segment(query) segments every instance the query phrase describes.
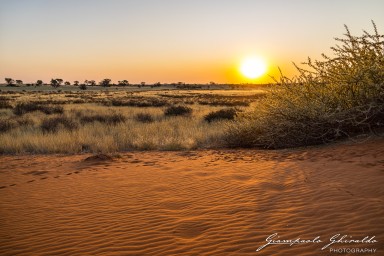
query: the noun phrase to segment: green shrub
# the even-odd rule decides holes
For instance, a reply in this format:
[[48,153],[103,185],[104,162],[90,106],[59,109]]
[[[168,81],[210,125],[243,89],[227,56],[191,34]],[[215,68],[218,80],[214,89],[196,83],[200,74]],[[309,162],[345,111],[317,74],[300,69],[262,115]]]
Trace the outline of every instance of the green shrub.
[[242,115],[235,124],[229,127],[225,139],[229,146],[277,148],[292,147],[325,143],[363,133],[373,133],[376,129],[384,127],[384,48],[383,35],[378,34],[375,24],[373,23],[375,34],[370,34],[366,32],[361,36],[352,36],[346,26],[346,39],[336,39],[342,45],[331,48],[335,54],[334,58],[323,55],[324,61],[312,61],[310,58],[306,64],[309,70],[296,66],[301,75],[292,80],[282,76],[279,85],[275,86],[256,106],[252,112]]
[[204,120],[210,123],[210,122],[220,120],[226,119],[227,120],[234,120],[234,119],[237,114],[237,110],[233,108],[225,108],[227,109],[223,109],[216,111],[210,112],[210,113],[204,116]]
[[164,112],[164,115],[167,116],[187,116],[191,114],[192,112],[192,108],[184,106],[171,106],[167,108],[166,108]]

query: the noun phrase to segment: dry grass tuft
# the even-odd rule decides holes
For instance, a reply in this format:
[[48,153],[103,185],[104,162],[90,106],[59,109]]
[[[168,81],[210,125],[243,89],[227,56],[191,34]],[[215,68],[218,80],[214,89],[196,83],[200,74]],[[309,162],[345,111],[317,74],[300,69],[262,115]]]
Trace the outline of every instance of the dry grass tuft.
[[139,122],[146,123],[151,123],[155,121],[155,119],[151,114],[147,113],[139,113],[135,115],[135,120]]
[[217,111],[210,112],[210,113],[204,116],[204,120],[208,122],[209,123],[215,121],[226,119],[227,120],[234,120],[237,114],[238,110],[233,108],[228,108],[224,109],[221,109]]
[[74,121],[74,120],[64,116],[57,116],[59,117],[55,117],[44,119],[41,124],[40,127],[43,132],[53,133],[58,131],[61,128],[71,131],[77,129],[78,127],[78,123]]
[[27,113],[36,111],[40,111],[48,115],[53,114],[61,114],[65,111],[64,110],[62,106],[57,106],[41,105],[34,102],[22,102],[17,104],[13,110],[14,114],[20,116]]
[[188,116],[192,114],[192,108],[185,106],[171,106],[167,108],[166,108],[164,112],[164,115],[167,116]]

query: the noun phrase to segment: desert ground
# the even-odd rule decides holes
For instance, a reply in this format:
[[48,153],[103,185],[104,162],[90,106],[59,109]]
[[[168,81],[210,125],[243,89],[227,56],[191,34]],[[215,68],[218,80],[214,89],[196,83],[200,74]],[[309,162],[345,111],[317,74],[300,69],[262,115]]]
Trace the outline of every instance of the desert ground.
[[[335,144],[315,147],[269,151],[233,149],[179,151],[135,151],[108,155],[87,153],[74,155],[0,155],[0,255],[341,255],[331,249],[354,248],[376,250],[374,255],[384,255],[384,138],[340,142]],[[288,245],[269,245],[259,251],[255,251],[266,243],[266,238],[276,232],[282,239],[313,239],[319,235],[322,243],[307,243]],[[334,244],[322,251],[323,246],[329,243],[331,237],[338,234],[361,240],[368,235],[377,242],[363,243]],[[345,251],[342,255],[357,255]]]

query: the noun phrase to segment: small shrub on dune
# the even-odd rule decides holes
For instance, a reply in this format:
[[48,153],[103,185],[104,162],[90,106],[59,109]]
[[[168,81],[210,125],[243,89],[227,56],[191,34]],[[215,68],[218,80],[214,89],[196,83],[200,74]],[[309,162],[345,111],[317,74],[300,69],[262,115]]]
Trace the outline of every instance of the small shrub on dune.
[[351,35],[347,27],[346,39],[335,39],[340,42],[341,46],[332,47],[335,56],[331,58],[325,55],[323,61],[307,61],[308,70],[295,66],[301,74],[295,79],[291,80],[282,76],[280,85],[272,89],[256,106],[252,112],[242,115],[234,125],[230,126],[225,137],[228,145],[236,147],[250,147],[281,148],[321,144],[365,133],[371,133],[384,127],[384,36],[378,34],[375,24],[373,23],[375,34],[370,34],[366,32],[360,37]]
[[221,120],[234,120],[237,114],[237,110],[233,108],[226,108],[228,109],[223,109],[216,111],[211,112],[205,116],[204,115],[204,120],[210,123],[211,122]]
[[154,122],[154,118],[151,114],[145,113],[139,113],[135,116],[135,120],[142,123],[149,123]]
[[192,108],[184,106],[171,106],[167,108],[166,108],[164,112],[164,115],[167,116],[187,116],[191,115],[192,111]]
[[48,118],[43,120],[40,126],[41,130],[44,132],[48,133],[52,133],[56,132],[61,128],[71,131],[74,130],[78,128],[78,123],[71,119],[67,117],[63,116],[59,116],[59,117]]

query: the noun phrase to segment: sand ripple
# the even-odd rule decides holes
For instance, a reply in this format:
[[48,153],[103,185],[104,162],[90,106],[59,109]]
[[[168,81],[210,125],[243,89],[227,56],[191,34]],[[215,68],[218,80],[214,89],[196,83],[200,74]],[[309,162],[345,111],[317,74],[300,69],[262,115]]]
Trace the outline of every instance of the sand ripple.
[[355,236],[375,235],[379,243],[362,247],[377,249],[380,256],[384,250],[384,140],[354,145],[337,145],[306,150],[264,152],[252,150],[195,151],[178,153],[168,152],[147,152],[123,154],[118,158],[108,160],[89,158],[84,162],[88,156],[2,156],[0,167],[0,255],[329,255],[329,250],[321,251],[321,246],[315,244],[295,245],[272,245],[257,253],[257,248],[264,244],[267,236],[278,232],[282,239],[311,238],[318,236],[326,240],[333,235],[339,233]]

